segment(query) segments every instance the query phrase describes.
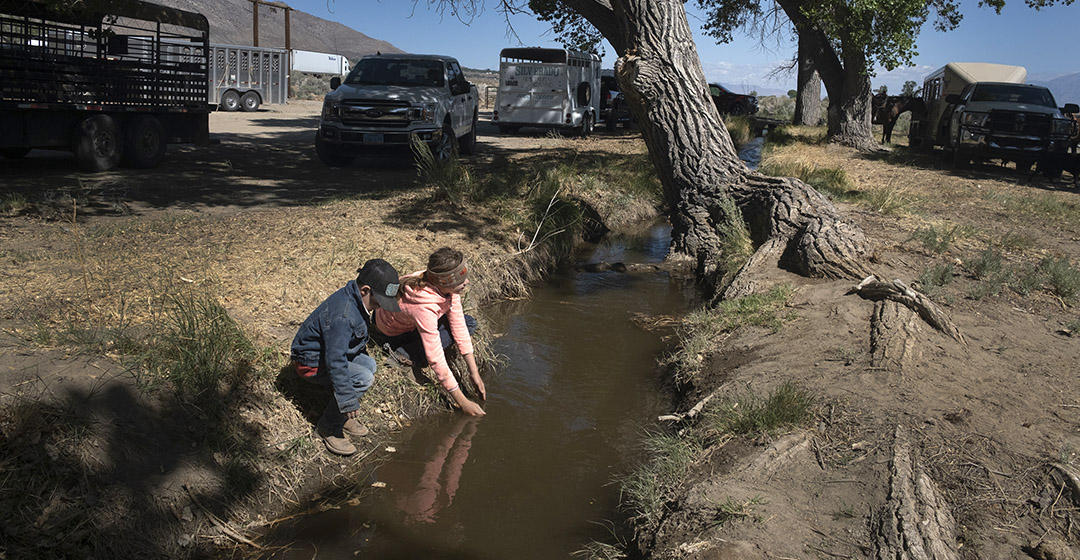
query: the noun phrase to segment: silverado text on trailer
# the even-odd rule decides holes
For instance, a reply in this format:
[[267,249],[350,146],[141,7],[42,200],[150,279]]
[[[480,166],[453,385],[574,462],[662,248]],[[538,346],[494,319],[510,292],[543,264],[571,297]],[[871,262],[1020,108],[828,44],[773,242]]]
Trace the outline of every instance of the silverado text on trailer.
[[456,142],[462,153],[471,154],[475,151],[479,96],[475,86],[466,81],[458,62],[449,56],[393,54],[369,56],[360,59],[343,82],[338,77],[331,80],[332,92],[326,95],[316,140],[316,150],[321,160],[328,165],[345,165],[365,150],[384,146],[407,147],[415,136],[428,144],[438,159],[449,159],[454,151]]
[[[135,0],[119,0],[68,7],[65,3],[48,3],[31,0],[0,0],[0,131],[0,153],[9,158],[21,157],[34,148],[72,150],[84,171],[104,171],[122,162],[135,167],[153,167],[163,158],[167,142],[208,142],[208,22],[203,15]],[[182,43],[185,56],[176,56],[176,46]]]

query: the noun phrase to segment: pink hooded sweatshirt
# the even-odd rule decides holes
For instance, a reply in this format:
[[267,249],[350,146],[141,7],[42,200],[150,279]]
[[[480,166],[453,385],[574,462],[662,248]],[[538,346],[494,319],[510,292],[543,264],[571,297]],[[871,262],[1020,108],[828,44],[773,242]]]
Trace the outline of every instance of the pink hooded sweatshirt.
[[[446,296],[440,293],[434,286],[427,285],[419,289],[402,285],[402,294],[399,300],[400,312],[393,312],[377,308],[375,315],[376,326],[380,332],[387,336],[393,337],[415,330],[419,332],[427,360],[431,366],[440,385],[448,391],[454,390],[458,384],[447,364],[439,335],[437,322],[444,315],[449,313],[448,320],[452,336],[458,347],[459,352],[464,355],[473,353],[472,341],[465,322],[460,294]],[[422,276],[423,270],[401,278],[403,279]]]

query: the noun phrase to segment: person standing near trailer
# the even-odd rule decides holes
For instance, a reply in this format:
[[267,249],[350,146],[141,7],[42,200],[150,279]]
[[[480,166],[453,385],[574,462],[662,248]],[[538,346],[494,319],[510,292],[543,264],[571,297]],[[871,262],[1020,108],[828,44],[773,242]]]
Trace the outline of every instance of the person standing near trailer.
[[601,84],[600,57],[595,54],[563,49],[535,48],[508,48],[501,51],[499,85],[492,119],[502,133],[513,133],[523,127],[535,127],[553,129],[571,129],[583,137],[590,135],[599,115]]

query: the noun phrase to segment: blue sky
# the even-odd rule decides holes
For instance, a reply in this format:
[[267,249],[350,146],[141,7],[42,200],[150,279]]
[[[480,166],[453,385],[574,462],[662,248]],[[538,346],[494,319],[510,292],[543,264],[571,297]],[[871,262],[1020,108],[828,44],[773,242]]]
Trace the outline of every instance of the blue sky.
[[[1080,3],[1036,11],[1015,0],[998,15],[989,9],[978,7],[977,2],[964,0],[962,4],[964,19],[959,28],[949,33],[938,33],[928,22],[918,40],[918,52],[914,67],[902,67],[889,72],[879,69],[873,81],[874,87],[885,83],[891,91],[898,91],[905,80],[920,81],[931,70],[951,61],[978,61],[1020,65],[1028,68],[1029,80],[1047,80],[1062,75],[1080,72],[1080,48],[1077,41],[1080,19]],[[507,25],[501,14],[489,8],[466,25],[449,13],[441,15],[427,7],[427,0],[420,0],[416,5],[410,0],[290,0],[291,6],[324,18],[340,22],[375,38],[385,40],[408,52],[449,54],[468,67],[497,69],[499,49],[520,44],[507,34]],[[775,93],[794,88],[794,73],[769,78],[771,71],[791,59],[795,44],[788,38],[763,45],[756,39],[744,34],[728,45],[717,45],[701,32],[701,14],[689,2],[689,16],[706,76],[710,81],[719,81],[738,91],[756,87],[761,93]],[[528,46],[558,46],[548,28],[529,15],[518,15],[510,19],[521,43]],[[608,46],[604,64],[609,69],[616,58]]]

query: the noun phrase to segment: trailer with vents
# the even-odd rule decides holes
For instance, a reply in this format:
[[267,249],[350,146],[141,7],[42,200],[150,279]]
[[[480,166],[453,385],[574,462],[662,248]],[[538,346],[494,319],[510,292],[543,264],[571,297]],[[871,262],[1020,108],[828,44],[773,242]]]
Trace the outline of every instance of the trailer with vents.
[[136,0],[120,0],[72,5],[36,0],[0,0],[0,131],[0,156],[17,159],[35,148],[71,150],[82,169],[89,171],[105,171],[121,163],[136,167],[154,167],[161,161],[168,143],[206,143],[208,139],[208,117],[212,107],[208,104],[209,26],[204,15]]

